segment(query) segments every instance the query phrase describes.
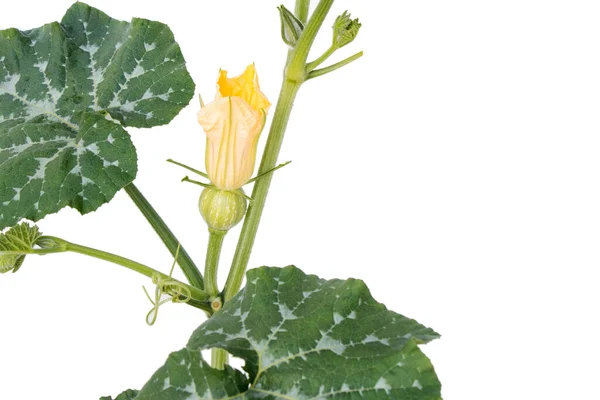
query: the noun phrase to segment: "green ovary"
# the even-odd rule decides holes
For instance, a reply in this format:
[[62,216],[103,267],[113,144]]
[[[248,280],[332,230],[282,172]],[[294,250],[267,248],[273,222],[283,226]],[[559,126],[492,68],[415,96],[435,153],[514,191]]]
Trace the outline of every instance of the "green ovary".
[[211,229],[219,231],[227,231],[242,220],[246,211],[247,201],[242,192],[221,190],[213,187],[204,188],[199,200],[199,209],[203,218]]

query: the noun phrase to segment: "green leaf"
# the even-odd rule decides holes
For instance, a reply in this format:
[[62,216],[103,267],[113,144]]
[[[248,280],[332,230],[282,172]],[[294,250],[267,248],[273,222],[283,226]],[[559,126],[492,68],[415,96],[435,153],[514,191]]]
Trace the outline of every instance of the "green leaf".
[[[123,392],[114,399],[114,400],[133,400],[135,399],[139,392],[140,391],[130,389]],[[112,396],[104,396],[106,397],[101,397],[100,400],[113,400]]]
[[246,376],[240,372],[228,366],[223,370],[212,369],[209,364],[204,361],[200,353],[183,349],[170,355],[165,365],[156,372],[152,378],[142,389],[136,400],[167,400],[210,399],[230,399],[243,398],[236,396],[245,391],[249,384]]
[[[262,267],[248,272],[247,286],[218,312],[195,331],[185,349],[171,355],[165,364],[142,390],[136,400],[192,398],[215,399],[227,397],[233,399],[360,399],[439,400],[441,387],[430,362],[416,345],[437,338],[438,334],[414,321],[388,310],[373,299],[364,283],[359,280],[323,280],[292,267],[282,269]],[[245,367],[250,385],[235,392],[231,383],[232,370],[227,372],[228,391],[216,393],[212,391],[223,387],[210,380],[201,379],[212,370],[202,361],[200,350],[217,347],[223,349],[246,361]],[[169,393],[180,393],[181,397],[170,397]]]
[[133,180],[137,171],[137,157],[135,149],[124,127],[150,127],[168,123],[193,97],[194,85],[185,67],[185,61],[170,29],[162,23],[134,18],[131,23],[112,19],[102,12],[82,3],[76,3],[67,12],[60,24],[55,22],[27,31],[12,29],[0,31],[0,229],[14,224],[24,217],[35,221],[68,205],[84,213],[90,212],[112,199],[116,192]]
[[31,226],[25,222],[11,228],[3,234],[0,234],[0,273],[4,273],[11,271],[16,272],[22,265],[26,254],[31,251],[41,235],[36,225]]

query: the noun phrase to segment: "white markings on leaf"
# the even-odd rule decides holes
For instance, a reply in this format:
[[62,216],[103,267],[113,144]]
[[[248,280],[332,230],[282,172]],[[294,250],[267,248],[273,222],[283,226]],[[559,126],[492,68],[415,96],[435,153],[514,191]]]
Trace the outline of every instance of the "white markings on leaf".
[[156,47],[156,43],[150,43],[152,44],[144,43],[144,45],[146,52],[149,52],[155,49]]
[[81,145],[85,150],[86,150],[93,153],[93,154],[98,155],[100,152],[100,150],[97,143],[92,143],[84,147],[82,142]]
[[338,355],[342,355],[346,349],[347,346],[343,344],[340,340],[335,339],[329,336],[328,332],[321,332],[322,336],[316,345],[315,350],[329,350],[333,352]]
[[[210,348],[223,348],[235,351],[253,351],[257,354],[246,360],[246,364],[257,373],[248,391],[242,390],[238,397],[331,400],[346,398],[388,398],[395,393],[402,397],[406,395],[406,390],[412,388],[423,389],[418,377],[433,375],[426,358],[417,358],[412,347],[405,354],[401,343],[413,344],[402,340],[409,331],[423,341],[428,341],[427,335],[435,333],[413,321],[387,310],[382,310],[367,291],[346,282],[317,280],[313,276],[302,279],[298,270],[285,270],[264,267],[249,273],[247,287],[210,320],[192,336],[188,350],[193,352]],[[401,377],[409,372],[413,378],[409,381]],[[269,299],[255,300],[262,294]],[[252,313],[252,319],[245,320],[248,313]],[[224,330],[225,334],[217,335],[217,330]]]
[[[0,183],[5,189],[0,202],[9,205],[0,209],[0,228],[15,223],[21,218],[38,219],[67,205],[73,206],[83,213],[91,211],[112,198],[117,190],[132,180],[136,170],[135,150],[121,127],[112,128],[104,121],[88,134],[80,131],[80,124],[97,118],[92,112],[108,111],[104,117],[113,124],[146,127],[168,122],[193,95],[193,85],[175,41],[171,39],[156,41],[157,33],[172,35],[164,25],[152,21],[127,23],[99,16],[96,10],[82,3],[75,3],[60,24],[50,25],[0,37],[0,92],[3,108],[0,112],[0,133],[3,144],[0,149]],[[156,104],[169,99],[172,85],[179,86],[177,101],[166,104]],[[161,53],[176,54],[175,61],[159,69],[163,63]],[[19,186],[22,191],[15,201],[11,186]],[[152,96],[139,105],[143,93],[149,89]],[[130,112],[120,108],[127,101]],[[94,144],[80,142],[87,136]],[[125,79],[125,72],[134,82]],[[108,150],[111,143],[116,151]],[[154,38],[144,40],[146,34]],[[109,172],[98,171],[105,167]]]
[[[91,44],[87,44],[87,45],[80,46],[81,49],[89,53],[90,57],[92,57],[96,54],[99,49],[99,46]],[[88,32],[86,30],[86,36],[88,36]]]
[[20,193],[22,189],[23,188],[19,188],[13,187],[15,188],[11,188],[15,191],[15,194],[12,199],[3,203],[4,207],[12,202],[18,202],[20,199]]
[[77,165],[73,167],[69,174],[77,175],[81,174],[81,167],[79,163]]
[[379,338],[378,337],[371,334],[370,334],[361,342],[364,344],[375,342],[378,342],[379,340]]
[[103,160],[103,165],[105,168],[113,166],[118,167],[119,165],[119,160],[114,161],[110,162],[105,160]]
[[[4,82],[0,82],[0,95],[4,94],[8,94],[24,106],[27,115],[27,119],[31,119],[41,114],[48,116],[50,120],[61,122],[65,124],[75,131],[79,128],[76,125],[71,123],[69,117],[59,116],[56,112],[56,106],[54,100],[47,98],[43,100],[33,100],[29,99],[24,95],[20,95],[17,90],[17,85],[21,78],[21,74],[13,74],[7,76]],[[51,96],[57,95],[59,97],[61,96],[55,92],[50,92]]]
[[170,94],[174,92],[175,91],[171,88],[169,88],[167,92],[168,93],[158,95],[157,97],[164,101],[168,101],[169,99]]
[[133,70],[129,73],[124,73],[125,78],[128,80],[138,77],[142,75],[146,72],[144,68],[140,65],[140,60],[136,60],[136,65]]
[[392,388],[384,377],[381,377],[376,383],[374,387],[376,389],[385,390],[388,395],[389,393],[389,392]]
[[338,313],[334,312],[333,315],[334,323],[337,325],[341,323],[344,319],[344,317]]
[[163,390],[166,390],[170,388],[171,387],[170,383],[170,379],[168,376],[164,379],[163,386]]
[[284,320],[292,320],[297,319],[292,310],[291,310],[284,304],[279,303],[278,305],[280,314]]
[[87,44],[79,47],[89,54],[90,61],[89,68],[91,73],[92,87],[92,92],[89,93],[93,98],[92,110],[98,111],[101,109],[98,104],[98,99],[97,95],[98,89],[99,84],[104,80],[104,74],[106,69],[104,69],[97,67],[97,61],[94,56],[100,48],[98,45],[90,43],[90,34],[87,30],[87,22],[83,22],[84,29],[84,33],[86,37]]
[[141,99],[143,100],[153,98],[154,96],[154,95],[150,89],[147,89],[143,95]]
[[0,82],[0,92],[5,92],[10,94],[18,92],[17,91],[16,86],[22,76],[19,74],[13,74],[11,75],[7,75],[4,82]]
[[39,69],[40,73],[45,74],[45,71],[47,67],[48,63],[48,61],[41,61],[43,62],[39,62],[35,64],[34,63],[34,67],[36,67]]
[[132,102],[130,101],[126,101],[121,107],[122,110],[126,112],[129,112],[134,111],[135,107],[135,106],[137,103],[137,101]]

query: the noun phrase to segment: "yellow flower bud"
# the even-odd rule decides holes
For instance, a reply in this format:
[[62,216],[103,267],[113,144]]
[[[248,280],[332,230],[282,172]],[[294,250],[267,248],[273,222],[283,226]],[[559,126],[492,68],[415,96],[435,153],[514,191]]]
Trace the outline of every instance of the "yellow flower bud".
[[248,66],[242,75],[232,78],[227,78],[227,71],[220,71],[218,82],[218,92],[215,100],[202,108],[198,114],[198,121],[207,134],[206,155],[206,167],[208,176],[213,185],[222,190],[235,190],[246,184],[253,174],[255,163],[258,140],[266,119],[266,112],[271,104],[260,90],[254,64]]

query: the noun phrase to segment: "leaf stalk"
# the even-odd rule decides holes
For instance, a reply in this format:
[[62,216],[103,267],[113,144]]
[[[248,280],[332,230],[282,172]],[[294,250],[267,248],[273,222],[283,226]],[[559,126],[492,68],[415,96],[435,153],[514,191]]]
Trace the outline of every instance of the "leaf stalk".
[[189,283],[193,286],[200,289],[204,289],[204,281],[200,271],[183,246],[181,246],[179,241],[164,221],[146,198],[134,184],[132,183],[124,187],[126,192],[153,228],[174,258],[179,248],[178,258],[177,261],[181,268]]

